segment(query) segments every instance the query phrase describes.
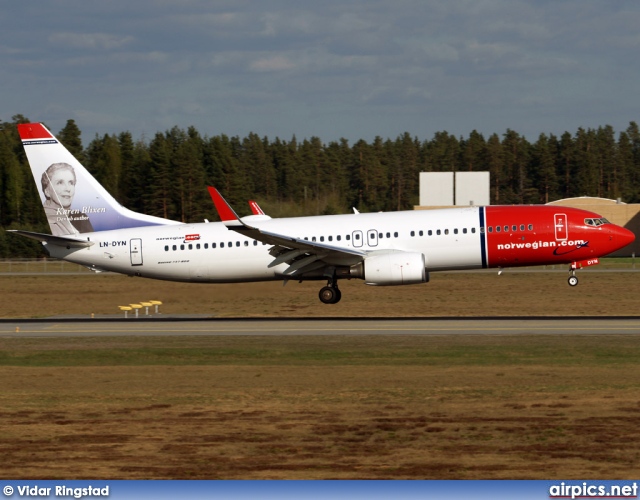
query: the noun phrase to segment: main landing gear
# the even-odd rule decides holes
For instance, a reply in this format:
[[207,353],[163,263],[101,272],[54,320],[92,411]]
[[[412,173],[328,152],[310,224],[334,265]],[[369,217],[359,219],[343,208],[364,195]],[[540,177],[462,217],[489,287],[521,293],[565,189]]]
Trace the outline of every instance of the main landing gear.
[[326,304],[335,304],[339,302],[341,298],[341,293],[337,285],[337,280],[332,280],[332,279],[328,281],[327,286],[323,287],[319,292],[319,297],[320,301]]

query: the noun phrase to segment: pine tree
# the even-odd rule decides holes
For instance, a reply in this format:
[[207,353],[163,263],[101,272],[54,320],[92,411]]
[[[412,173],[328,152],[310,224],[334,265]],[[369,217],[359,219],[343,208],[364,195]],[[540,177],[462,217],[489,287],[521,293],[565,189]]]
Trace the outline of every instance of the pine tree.
[[77,158],[80,163],[85,164],[85,159],[84,150],[82,145],[81,132],[74,119],[68,119],[65,126],[57,135],[57,137],[60,141],[70,152],[73,155]]
[[504,202],[504,197],[502,193],[505,184],[504,167],[504,157],[502,144],[498,135],[494,133],[490,137],[487,142],[487,147],[486,151],[487,157],[487,165],[490,171],[491,185],[491,197],[494,204],[498,205]]
[[538,202],[544,203],[548,203],[556,198],[558,185],[557,178],[557,168],[556,164],[557,156],[557,140],[553,135],[548,137],[544,134],[540,134],[537,142],[533,144],[530,164],[529,175],[533,183],[538,186]]
[[158,132],[155,135],[149,146],[149,151],[150,159],[148,177],[149,184],[147,192],[145,194],[145,205],[149,214],[169,219],[174,219],[176,215],[172,203],[172,199],[174,179],[171,170],[171,149],[170,145],[163,134]]

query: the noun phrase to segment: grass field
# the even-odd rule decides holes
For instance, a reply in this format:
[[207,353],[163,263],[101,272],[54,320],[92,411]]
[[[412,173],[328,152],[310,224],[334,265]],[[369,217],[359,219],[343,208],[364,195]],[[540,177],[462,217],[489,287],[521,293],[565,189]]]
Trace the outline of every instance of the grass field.
[[640,368],[640,338],[636,336],[406,336],[130,338],[44,339],[1,339],[0,448],[3,459],[0,477],[7,478],[381,478],[546,478],[634,478],[640,468]]
[[323,305],[316,297],[323,282],[291,282],[284,286],[279,282],[217,285],[178,283],[112,275],[0,275],[0,296],[7,298],[0,302],[0,318],[20,318],[61,316],[120,315],[118,306],[150,300],[162,300],[161,312],[165,314],[197,314],[220,317],[275,317],[448,316],[593,315],[634,315],[639,313],[640,275],[630,270],[626,272],[610,272],[584,271],[579,273],[581,283],[576,287],[569,287],[566,281],[568,272],[505,272],[499,277],[496,272],[459,273],[434,273],[427,284],[398,287],[373,287],[364,285],[361,280],[341,281],[342,301],[334,305]]
[[[509,336],[497,335],[443,336],[220,337],[0,338],[0,478],[210,479],[258,478],[567,479],[633,479],[640,468],[640,335]],[[320,304],[316,296],[320,284],[188,285],[109,276],[0,276],[2,317],[118,315],[117,304],[154,299],[163,300],[162,314],[209,314],[219,316],[326,316],[633,315],[640,292],[637,273],[584,272],[579,287],[569,288],[564,273],[439,274],[428,285],[393,288],[366,287],[360,282],[343,283],[343,301],[333,307]]]

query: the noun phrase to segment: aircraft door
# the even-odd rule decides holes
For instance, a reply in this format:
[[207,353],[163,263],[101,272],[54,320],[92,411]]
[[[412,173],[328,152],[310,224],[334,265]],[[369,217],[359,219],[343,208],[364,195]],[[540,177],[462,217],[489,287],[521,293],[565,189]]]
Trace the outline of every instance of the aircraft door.
[[142,251],[142,241],[140,238],[130,239],[130,250],[131,266],[138,266],[143,264]]
[[359,231],[353,231],[352,236],[352,242],[354,247],[362,247],[363,245],[363,236],[362,231],[357,230]]
[[554,214],[555,237],[556,241],[564,241],[568,239],[568,225],[567,218],[566,214]]
[[368,230],[367,235],[367,241],[369,246],[373,247],[377,246],[378,242],[378,232],[375,230]]

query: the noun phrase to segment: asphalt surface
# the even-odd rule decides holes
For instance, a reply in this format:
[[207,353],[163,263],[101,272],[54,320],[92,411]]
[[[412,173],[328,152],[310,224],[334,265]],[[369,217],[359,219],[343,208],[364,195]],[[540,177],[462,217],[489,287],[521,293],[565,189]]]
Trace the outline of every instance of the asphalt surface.
[[251,335],[268,336],[291,335],[491,335],[565,335],[569,334],[618,335],[640,335],[640,317],[608,318],[597,317],[509,318],[463,318],[381,319],[377,318],[359,319],[334,318],[330,319],[239,319],[189,318],[155,318],[99,319],[69,318],[33,320],[3,320],[0,324],[0,338],[27,338],[137,336],[244,336]]

